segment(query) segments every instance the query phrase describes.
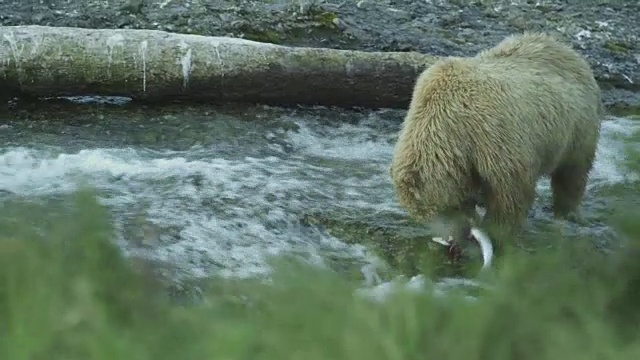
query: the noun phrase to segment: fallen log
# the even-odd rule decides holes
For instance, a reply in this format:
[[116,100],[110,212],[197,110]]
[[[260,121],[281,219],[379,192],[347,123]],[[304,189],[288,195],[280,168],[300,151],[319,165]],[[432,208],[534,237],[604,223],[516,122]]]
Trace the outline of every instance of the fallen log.
[[[172,33],[157,30],[93,29],[29,25],[25,26],[0,26],[0,99],[19,97],[33,98],[75,96],[122,96],[141,101],[159,103],[174,100],[202,101],[210,103],[242,102],[289,106],[294,105],[318,105],[348,107],[386,108],[407,108],[415,79],[425,67],[434,62],[438,57],[412,52],[371,52],[302,47],[291,47],[228,37],[217,37]],[[604,88],[611,88],[616,81],[610,74],[596,74],[597,79]],[[606,102],[608,107],[634,108],[637,98],[633,93],[631,104],[619,104],[618,97]],[[632,85],[640,82],[635,76],[628,80]]]
[[214,102],[243,102],[288,105],[302,104],[353,107],[406,107],[409,101],[414,79],[423,68],[433,62],[436,57],[415,53],[369,52],[283,46],[227,37],[213,37],[148,30],[98,29],[36,26],[0,26],[0,91],[6,96],[51,97],[91,95],[125,96],[150,102],[159,102],[177,99]]

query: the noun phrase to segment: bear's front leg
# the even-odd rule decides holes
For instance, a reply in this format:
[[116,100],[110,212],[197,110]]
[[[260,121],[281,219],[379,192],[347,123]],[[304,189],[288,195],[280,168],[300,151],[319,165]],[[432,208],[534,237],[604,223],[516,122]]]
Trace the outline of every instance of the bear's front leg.
[[514,179],[511,191],[499,191],[492,188],[485,199],[486,207],[486,214],[483,220],[483,227],[487,229],[492,239],[497,243],[498,247],[505,241],[512,241],[512,238],[516,236],[526,222],[529,211],[533,204],[535,197],[535,184],[529,183],[525,185],[522,181],[518,187],[518,180]]

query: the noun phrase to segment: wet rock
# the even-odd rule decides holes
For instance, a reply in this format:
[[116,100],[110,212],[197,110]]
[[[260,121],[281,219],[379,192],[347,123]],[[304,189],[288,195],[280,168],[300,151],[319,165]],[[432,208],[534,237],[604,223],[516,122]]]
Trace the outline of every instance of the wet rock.
[[[336,237],[348,244],[361,244],[366,246],[383,259],[392,268],[404,275],[411,276],[418,274],[425,266],[429,266],[436,273],[440,276],[459,276],[467,270],[464,266],[474,266],[475,261],[470,261],[470,253],[465,247],[466,254],[456,259],[450,258],[446,248],[435,242],[431,241],[433,234],[425,231],[424,227],[411,221],[397,219],[390,221],[394,224],[390,225],[389,219],[385,218],[385,226],[379,225],[381,220],[367,219],[356,219],[334,214],[316,214],[304,214],[300,220],[302,226],[313,227],[319,231]],[[473,260],[477,260],[477,254],[472,255],[476,255]]]
[[620,116],[640,115],[640,93],[622,89],[611,89],[603,93],[603,100],[610,113]]
[[140,13],[142,9],[144,4],[143,0],[128,0],[124,2],[120,8],[122,11],[127,13],[134,14]]

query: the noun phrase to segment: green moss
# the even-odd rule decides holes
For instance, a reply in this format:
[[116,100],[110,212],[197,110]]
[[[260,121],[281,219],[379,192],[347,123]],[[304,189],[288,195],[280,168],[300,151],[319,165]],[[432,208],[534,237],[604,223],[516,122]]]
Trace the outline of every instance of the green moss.
[[636,106],[630,106],[622,104],[617,104],[608,108],[608,112],[614,115],[619,117],[623,117],[632,119],[636,119],[640,118],[640,107]]
[[607,40],[604,44],[604,48],[612,52],[619,53],[627,53],[630,49],[631,51],[631,46],[625,43],[618,41],[611,40]]
[[334,13],[324,11],[326,12],[320,12],[312,15],[313,20],[319,23],[319,24],[328,28],[337,28],[335,21],[337,19],[337,15]]
[[309,45],[319,39],[329,39],[344,43],[349,41],[343,35],[334,21],[337,18],[335,14],[328,12],[322,12],[312,15],[312,22],[307,19],[300,23],[289,24],[284,32],[277,31],[270,28],[260,29],[253,28],[247,25],[240,28],[246,39],[261,42],[277,44],[298,45]]
[[243,30],[244,38],[249,40],[266,43],[281,44],[282,40],[279,32],[272,30],[260,30],[252,29],[248,28],[248,29]]

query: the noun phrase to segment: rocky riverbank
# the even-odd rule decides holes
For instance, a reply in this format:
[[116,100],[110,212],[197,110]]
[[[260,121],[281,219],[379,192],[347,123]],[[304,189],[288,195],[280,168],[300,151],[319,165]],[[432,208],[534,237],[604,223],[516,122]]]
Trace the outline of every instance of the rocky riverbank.
[[0,0],[0,25],[39,25],[108,28],[157,29],[175,32],[206,35],[242,37],[254,40],[289,45],[312,46],[348,49],[395,51],[416,51],[438,55],[471,55],[498,42],[508,34],[525,30],[542,30],[559,34],[587,57],[603,86],[607,103],[615,110],[636,112],[640,107],[640,2],[575,1],[427,0],[418,1],[410,0],[264,0],[260,1],[238,0],[90,0],[81,1],[53,0],[44,2]]

